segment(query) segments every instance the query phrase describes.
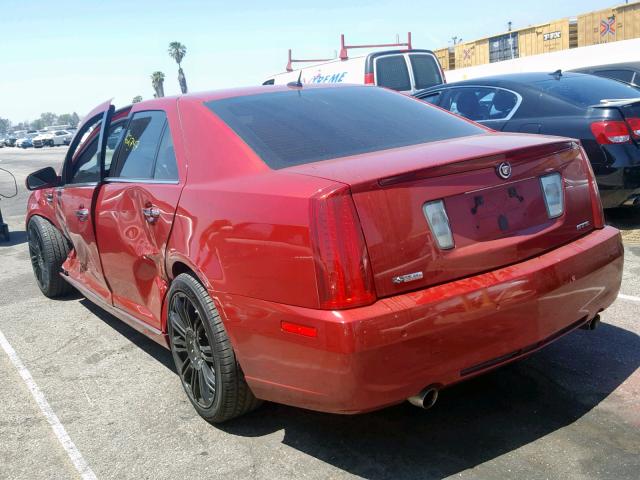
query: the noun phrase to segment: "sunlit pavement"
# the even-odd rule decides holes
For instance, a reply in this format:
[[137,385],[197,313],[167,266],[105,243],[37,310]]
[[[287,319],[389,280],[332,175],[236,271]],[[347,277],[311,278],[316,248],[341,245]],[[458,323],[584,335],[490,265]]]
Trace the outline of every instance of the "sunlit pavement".
[[[20,193],[16,199],[0,200],[0,208],[13,233],[11,243],[0,243],[0,330],[27,368],[69,436],[97,478],[318,478],[442,478],[595,479],[637,479],[640,471],[640,342],[638,322],[640,315],[640,281],[640,212],[612,211],[608,220],[624,229],[626,259],[621,299],[602,315],[603,324],[595,332],[576,331],[529,358],[443,392],[436,407],[426,412],[406,404],[367,415],[346,417],[320,414],[268,403],[248,416],[222,426],[211,426],[197,416],[182,391],[168,352],[77,295],[55,302],[42,296],[33,280],[23,224],[27,194],[23,187],[26,174],[41,167],[60,164],[65,148],[28,149],[0,148],[0,167],[11,169],[18,178]],[[78,473],[6,352],[0,350],[0,478],[78,478]]]

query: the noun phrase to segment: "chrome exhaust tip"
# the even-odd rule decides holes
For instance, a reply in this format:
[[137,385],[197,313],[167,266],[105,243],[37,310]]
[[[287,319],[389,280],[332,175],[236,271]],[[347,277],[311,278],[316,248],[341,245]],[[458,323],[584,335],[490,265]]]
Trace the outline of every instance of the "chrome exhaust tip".
[[416,395],[412,396],[407,399],[411,404],[415,406],[426,410],[432,407],[436,402],[438,398],[439,391],[437,387],[433,386],[429,386],[421,391]]

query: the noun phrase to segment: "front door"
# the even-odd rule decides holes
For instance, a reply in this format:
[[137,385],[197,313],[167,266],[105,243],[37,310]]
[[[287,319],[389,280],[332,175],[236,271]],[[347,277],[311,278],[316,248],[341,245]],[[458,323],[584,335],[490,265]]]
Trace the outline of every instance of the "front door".
[[110,291],[103,275],[94,228],[94,210],[96,193],[104,170],[104,151],[103,147],[106,142],[105,129],[109,124],[113,109],[109,101],[93,109],[79,127],[78,131],[68,150],[62,173],[62,185],[56,188],[55,199],[57,221],[74,247],[62,267],[74,283],[89,290],[103,300],[110,303]]
[[134,112],[131,116],[109,176],[102,187],[98,199],[97,233],[101,241],[100,254],[105,275],[112,289],[113,305],[160,331],[162,306],[167,289],[168,276],[165,270],[165,260],[166,247],[183,183],[178,171],[172,133],[178,131],[178,124],[171,125],[164,110]]

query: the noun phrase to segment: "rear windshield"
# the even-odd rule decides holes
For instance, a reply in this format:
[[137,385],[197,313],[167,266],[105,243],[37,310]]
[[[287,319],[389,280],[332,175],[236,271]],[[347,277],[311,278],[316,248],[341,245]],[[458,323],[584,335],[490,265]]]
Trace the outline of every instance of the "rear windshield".
[[565,76],[557,80],[551,77],[549,79],[535,82],[539,89],[547,93],[583,107],[600,104],[602,100],[609,99],[617,99],[640,98],[640,90],[617,81],[592,75],[576,75],[574,76]]
[[299,89],[210,101],[205,104],[240,136],[262,159],[270,167],[276,169],[334,158],[447,139],[485,133],[484,129],[420,101],[381,88],[353,86],[355,87]]

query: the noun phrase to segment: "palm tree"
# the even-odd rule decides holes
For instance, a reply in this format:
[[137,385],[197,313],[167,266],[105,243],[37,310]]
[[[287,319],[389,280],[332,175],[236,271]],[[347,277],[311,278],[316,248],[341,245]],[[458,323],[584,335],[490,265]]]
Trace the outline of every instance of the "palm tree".
[[137,96],[133,97],[131,104],[132,102],[132,104],[141,102],[143,99],[143,97],[139,95],[135,95]]
[[159,98],[160,97],[164,97],[164,91],[163,84],[165,77],[164,73],[160,71],[156,71],[151,74],[152,85],[155,91],[155,97]]
[[175,41],[169,44],[168,54],[175,60],[179,67],[178,72],[178,79],[182,93],[184,94],[187,93],[187,87],[186,78],[183,71],[181,67],[181,63],[183,59],[186,54],[186,46],[179,42]]

